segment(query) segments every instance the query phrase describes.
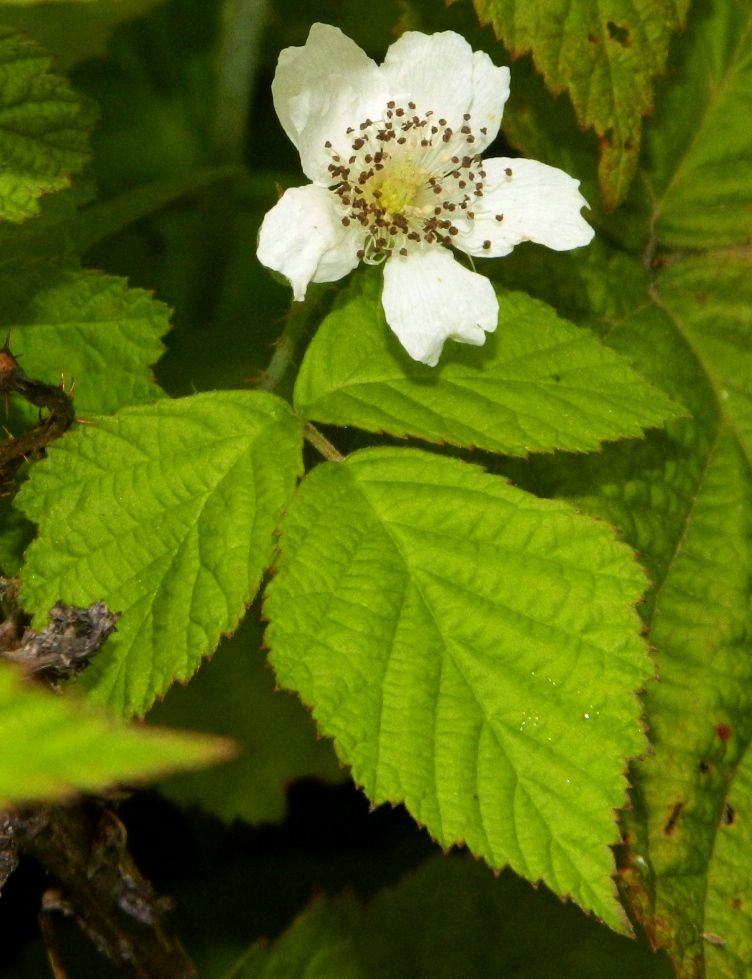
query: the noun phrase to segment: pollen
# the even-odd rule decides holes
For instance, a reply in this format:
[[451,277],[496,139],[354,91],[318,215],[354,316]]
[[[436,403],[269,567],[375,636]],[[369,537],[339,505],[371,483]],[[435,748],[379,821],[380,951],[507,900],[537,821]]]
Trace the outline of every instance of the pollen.
[[360,226],[364,242],[357,256],[370,264],[379,264],[394,253],[404,256],[418,244],[448,246],[461,232],[469,229],[474,215],[469,210],[483,195],[485,173],[481,169],[481,155],[468,155],[467,144],[475,139],[470,113],[465,114],[462,127],[455,133],[444,118],[436,119],[433,110],[419,115],[416,104],[391,101],[385,105],[382,119],[367,119],[346,133],[339,145],[324,144],[331,162],[328,167],[333,191],[342,206],[340,221],[344,227]]

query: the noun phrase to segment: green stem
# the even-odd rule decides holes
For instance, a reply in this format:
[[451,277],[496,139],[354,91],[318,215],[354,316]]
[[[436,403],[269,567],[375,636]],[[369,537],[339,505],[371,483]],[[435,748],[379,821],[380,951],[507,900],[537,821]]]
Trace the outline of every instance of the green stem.
[[216,182],[236,179],[248,176],[245,168],[235,165],[204,168],[130,189],[113,199],[94,204],[82,211],[72,228],[72,237],[77,254],[83,254],[100,241],[183,196]]
[[311,423],[305,422],[303,431],[304,436],[327,460],[335,462],[344,462],[345,458]]
[[267,17],[269,4],[268,0],[223,0],[221,34],[218,51],[218,72],[215,111],[212,138],[212,155],[216,163],[238,163],[242,161],[245,142],[248,134],[248,116],[262,33]]
[[301,343],[309,331],[309,324],[318,310],[324,297],[332,290],[330,285],[309,285],[306,299],[303,303],[292,302],[283,331],[275,345],[276,349],[258,385],[261,390],[272,392],[278,388],[295,358]]

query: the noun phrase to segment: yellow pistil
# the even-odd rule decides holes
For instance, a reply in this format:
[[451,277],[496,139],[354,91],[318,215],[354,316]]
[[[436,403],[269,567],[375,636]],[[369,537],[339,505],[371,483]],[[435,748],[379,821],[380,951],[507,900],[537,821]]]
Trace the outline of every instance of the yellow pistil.
[[423,194],[430,175],[425,169],[417,165],[413,160],[407,158],[400,161],[393,161],[384,172],[384,177],[380,184],[373,187],[373,190],[379,191],[378,203],[390,215],[402,215],[409,216],[417,202],[417,198]]

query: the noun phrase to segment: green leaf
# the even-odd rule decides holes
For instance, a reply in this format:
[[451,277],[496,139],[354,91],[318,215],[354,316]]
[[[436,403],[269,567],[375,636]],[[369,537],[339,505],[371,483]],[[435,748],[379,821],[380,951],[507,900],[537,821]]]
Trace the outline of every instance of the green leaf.
[[472,0],[482,23],[490,23],[514,57],[531,50],[536,67],[553,93],[567,88],[582,127],[593,126],[601,141],[600,183],[606,209],[613,209],[624,196],[636,169],[640,145],[642,117],[652,109],[652,79],[664,70],[672,32],[681,26],[690,0],[636,0],[626,5],[617,0],[589,0],[573,4],[568,0]]
[[222,766],[205,771],[175,776],[159,787],[167,796],[184,805],[197,804],[229,822],[239,818],[253,824],[282,821],[286,812],[285,793],[288,785],[298,778],[315,777],[331,782],[341,781],[345,776],[328,741],[318,738],[314,723],[297,698],[274,690],[273,673],[266,668],[260,625],[251,612],[235,636],[221,644],[211,661],[205,663],[187,687],[174,685],[163,702],[155,705],[148,716],[151,722],[182,728],[207,730],[230,737],[242,749],[239,757]]
[[214,650],[222,633],[235,628],[272,558],[274,530],[301,469],[301,424],[282,400],[259,392],[217,392],[130,409],[74,431],[50,447],[48,460],[36,465],[16,501],[24,513],[39,524],[39,536],[27,552],[27,563],[22,572],[22,606],[39,613],[60,599],[83,607],[100,598],[122,615],[116,634],[82,677],[92,699],[124,714],[141,713],[177,679],[188,680],[203,657]]
[[10,494],[0,497],[0,576],[13,576],[18,574],[22,563],[24,550],[34,537],[34,527],[18,510],[13,503],[13,498]]
[[[144,290],[128,288],[125,280],[89,270],[59,266],[58,262],[28,261],[0,267],[0,289],[4,298],[0,308],[0,334],[10,334],[11,351],[18,357],[27,376],[54,384],[63,376],[68,383],[75,379],[75,408],[80,416],[112,412],[127,405],[150,403],[163,395],[149,368],[158,360],[165,348],[159,338],[169,330],[169,309]],[[37,418],[35,409],[28,417]]]
[[752,133],[749,120],[752,91],[752,8],[743,0],[707,0],[696,5],[670,66],[671,72],[659,92],[655,116],[646,127],[646,152],[639,176],[652,210],[651,228],[658,247],[674,249],[722,248],[747,244],[752,236],[752,176],[749,165],[752,154]]
[[[627,894],[654,940],[667,946],[680,976],[695,979],[722,956],[713,936],[724,938],[723,957],[752,966],[743,918],[731,904],[738,899],[744,909],[752,902],[752,861],[741,857],[734,880],[722,886],[714,860],[725,831],[722,816],[728,797],[734,796],[737,773],[748,765],[752,735],[752,664],[750,658],[752,567],[752,495],[747,400],[752,319],[744,270],[749,257],[739,251],[675,260],[650,281],[635,260],[627,294],[632,313],[603,302],[602,283],[609,278],[609,264],[601,258],[601,284],[585,292],[608,340],[673,397],[683,397],[694,419],[671,424],[666,432],[650,433],[644,442],[606,446],[601,456],[542,458],[515,464],[515,478],[542,494],[554,493],[621,528],[625,541],[637,548],[655,585],[641,608],[657,658],[661,683],[647,686],[645,702],[652,753],[633,766],[633,807],[621,815],[628,842],[622,872]],[[597,283],[596,265],[584,269],[575,255],[564,269],[549,266],[546,289],[554,291],[561,271],[561,296],[566,298],[579,268],[580,283]],[[740,976],[742,972],[719,968],[718,975]],[[718,923],[720,905],[732,916]],[[617,266],[629,261],[621,254]]]
[[349,894],[316,903],[266,952],[259,942],[232,974],[233,979],[379,979],[484,979],[510,976],[541,979],[670,979],[673,973],[665,955],[654,955],[643,938],[640,943],[618,936],[542,891],[537,892],[508,872],[496,880],[487,869],[467,859],[436,856],[394,888],[380,891],[366,909]]
[[0,10],[0,21],[10,27],[28,34],[43,45],[45,49],[55,56],[55,63],[62,70],[68,71],[82,60],[89,58],[103,58],[107,53],[107,45],[114,30],[121,23],[144,15],[163,0],[54,0],[41,4],[34,0],[3,0]]
[[596,340],[591,333],[559,319],[554,310],[522,293],[501,293],[498,328],[481,347],[447,343],[440,364],[433,369],[412,360],[386,325],[380,299],[380,281],[362,276],[352,286],[340,306],[325,319],[307,352],[295,386],[295,404],[299,414],[317,421],[416,437],[518,455],[555,449],[586,450],[597,448],[602,440],[641,435],[643,430],[685,412],[633,372],[624,360]]
[[231,742],[218,738],[139,727],[125,727],[68,697],[61,697],[23,680],[18,672],[8,664],[0,664],[0,738],[3,748],[0,764],[0,806],[43,799],[61,799],[77,791],[93,792],[120,781],[130,782],[153,779],[171,771],[200,766],[223,760],[233,754]]
[[708,870],[708,886],[704,919],[705,955],[709,976],[736,978],[747,975],[752,961],[752,920],[749,913],[750,854],[752,850],[752,775],[750,768],[752,754],[748,751],[738,767],[721,818]]
[[3,164],[0,174],[0,220],[22,221],[39,213],[38,197],[69,187],[71,175],[80,171],[89,158],[88,138],[93,125],[92,108],[71,91],[65,78],[48,71],[51,59],[33,42],[5,27],[0,27],[0,152]]
[[657,278],[654,294],[657,301],[667,312],[702,364],[713,389],[716,403],[726,423],[736,437],[750,465],[752,465],[752,249],[718,252],[673,262]]
[[625,760],[644,749],[636,691],[652,671],[633,607],[645,585],[643,573],[607,526],[582,517],[565,504],[540,500],[461,462],[417,451],[378,449],[355,453],[344,464],[326,463],[310,473],[292,502],[283,526],[278,574],[267,589],[270,659],[282,684],[298,691],[373,803],[402,802],[443,846],[463,842],[495,868],[508,864],[532,880],[541,879],[619,929],[628,929],[614,895],[610,846],[619,837],[612,810],[624,803]]

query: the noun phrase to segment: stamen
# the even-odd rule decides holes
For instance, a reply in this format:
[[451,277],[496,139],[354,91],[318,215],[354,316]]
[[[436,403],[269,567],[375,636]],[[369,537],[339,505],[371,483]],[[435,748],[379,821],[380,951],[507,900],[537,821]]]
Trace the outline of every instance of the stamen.
[[[386,104],[383,117],[376,121],[368,119],[347,131],[348,141],[340,148],[341,156],[335,154],[329,141],[325,145],[332,161],[328,166],[333,192],[342,206],[341,222],[344,228],[355,225],[363,236],[363,245],[356,256],[370,264],[379,264],[394,254],[408,256],[410,242],[424,242],[429,245],[452,246],[463,227],[454,224],[455,216],[472,220],[475,216],[468,206],[477,198],[482,197],[486,172],[480,168],[481,155],[458,155],[460,142],[469,143],[475,140],[470,125],[463,125],[456,134],[442,117],[436,122],[432,110],[419,115],[413,102],[401,105],[394,99]],[[464,122],[469,123],[470,114],[465,112]]]

